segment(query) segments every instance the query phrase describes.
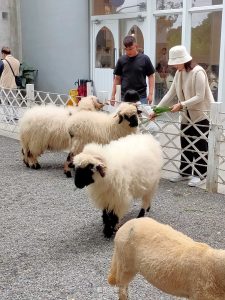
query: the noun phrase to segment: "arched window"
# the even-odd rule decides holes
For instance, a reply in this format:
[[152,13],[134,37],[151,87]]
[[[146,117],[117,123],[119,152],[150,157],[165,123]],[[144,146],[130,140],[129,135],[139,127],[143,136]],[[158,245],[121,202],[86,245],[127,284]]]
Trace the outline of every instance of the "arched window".
[[95,67],[98,68],[114,68],[114,47],[115,49],[114,43],[114,39],[112,33],[108,28],[104,26],[98,33],[96,37],[96,52],[95,58],[96,56]]
[[128,35],[130,35],[134,36],[137,42],[138,46],[138,51],[143,53],[144,51],[144,40],[142,32],[138,26],[136,25],[135,25],[129,30]]

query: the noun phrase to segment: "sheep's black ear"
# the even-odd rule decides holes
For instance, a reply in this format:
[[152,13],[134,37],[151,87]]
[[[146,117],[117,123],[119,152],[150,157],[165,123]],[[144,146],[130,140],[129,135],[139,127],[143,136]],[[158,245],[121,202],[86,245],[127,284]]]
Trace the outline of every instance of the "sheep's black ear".
[[96,165],[96,170],[98,171],[101,176],[101,177],[105,177],[105,173],[104,168],[102,165],[98,165],[97,167]]
[[119,122],[119,124],[122,123],[123,119],[123,116],[120,114],[118,114],[119,120],[118,124]]

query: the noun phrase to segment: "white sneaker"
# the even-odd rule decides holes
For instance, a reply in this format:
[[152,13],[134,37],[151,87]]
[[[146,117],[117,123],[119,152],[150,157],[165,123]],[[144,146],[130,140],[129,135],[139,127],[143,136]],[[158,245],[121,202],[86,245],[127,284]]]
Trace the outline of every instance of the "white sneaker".
[[169,179],[171,182],[177,182],[189,180],[193,177],[191,176],[183,176],[179,174],[175,177],[173,177]]
[[202,179],[199,177],[193,176],[191,180],[189,181],[188,185],[192,187],[197,187],[205,183],[206,181],[206,179]]

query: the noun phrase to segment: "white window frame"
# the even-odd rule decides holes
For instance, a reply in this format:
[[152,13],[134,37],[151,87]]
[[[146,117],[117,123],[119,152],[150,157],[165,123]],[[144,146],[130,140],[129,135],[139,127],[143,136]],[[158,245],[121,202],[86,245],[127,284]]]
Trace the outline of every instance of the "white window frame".
[[[178,9],[160,10],[156,10],[156,0],[148,1],[147,6],[147,11],[139,13],[128,13],[107,15],[95,16],[91,16],[92,6],[92,2],[93,1],[89,0],[90,14],[90,20],[120,19],[133,18],[140,14],[142,16],[146,18],[148,28],[151,28],[151,30],[145,39],[146,45],[148,45],[146,50],[146,54],[148,54],[153,62],[155,62],[156,54],[156,50],[154,45],[156,45],[156,17],[168,15],[173,14],[178,14],[182,15],[182,44],[185,45],[189,52],[191,47],[191,23],[192,13],[199,12],[205,12],[222,11],[221,39],[220,41],[219,74],[218,97],[218,102],[222,102],[223,109],[225,109],[225,44],[225,0],[223,0],[223,4],[206,6],[192,7],[192,0],[183,0],[183,7]],[[91,53],[93,50],[91,48]]]

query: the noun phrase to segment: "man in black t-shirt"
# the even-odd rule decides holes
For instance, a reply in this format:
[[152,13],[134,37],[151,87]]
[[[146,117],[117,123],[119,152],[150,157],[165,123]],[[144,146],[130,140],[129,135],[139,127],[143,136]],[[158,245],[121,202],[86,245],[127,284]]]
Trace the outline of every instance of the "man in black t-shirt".
[[[140,97],[140,101],[144,104],[151,104],[153,99],[153,95],[155,83],[155,70],[151,62],[150,58],[146,55],[138,52],[135,38],[132,36],[125,36],[123,43],[125,47],[126,54],[120,57],[117,62],[114,72],[115,77],[114,77],[112,93],[111,100],[112,105],[115,99],[116,89],[116,85],[121,85],[121,93],[122,101],[126,91],[132,89],[138,92]],[[147,90],[146,77],[148,78],[148,93],[145,91]]]

